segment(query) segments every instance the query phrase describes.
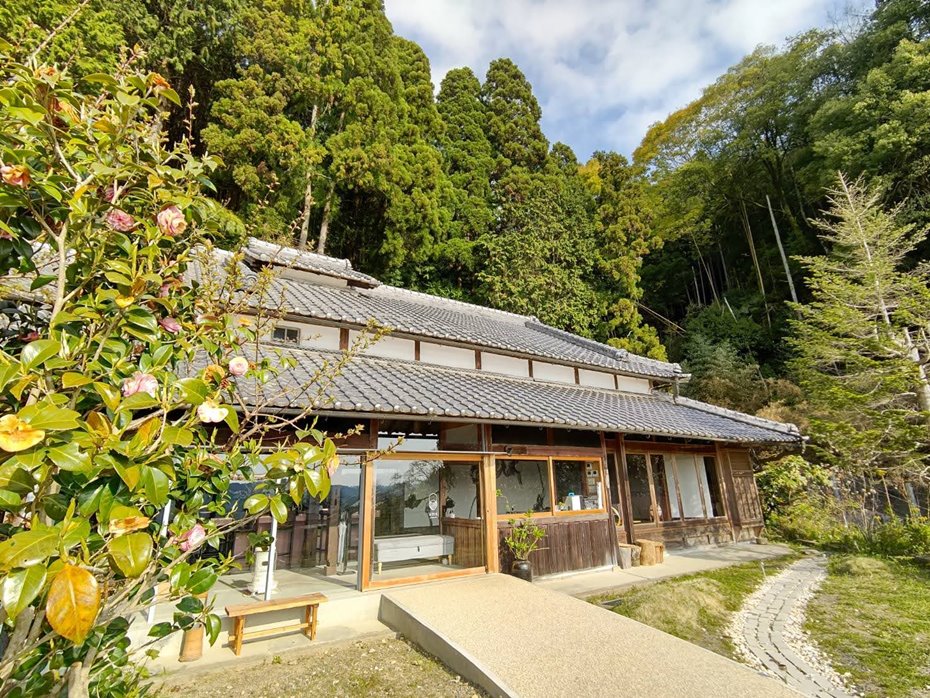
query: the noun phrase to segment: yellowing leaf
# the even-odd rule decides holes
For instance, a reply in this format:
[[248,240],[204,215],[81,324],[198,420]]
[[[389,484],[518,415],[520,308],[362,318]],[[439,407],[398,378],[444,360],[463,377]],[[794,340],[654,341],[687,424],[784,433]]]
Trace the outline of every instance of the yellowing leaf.
[[122,505],[114,505],[109,512],[109,517],[108,530],[111,534],[119,536],[133,531],[145,528],[149,525],[150,519],[144,516],[141,511],[134,507],[130,507]]
[[46,618],[55,632],[77,644],[82,644],[92,628],[100,608],[100,594],[97,581],[89,571],[67,563],[54,578],[50,586],[46,606]]
[[111,560],[120,572],[127,577],[134,578],[142,574],[151,559],[153,550],[153,544],[151,536],[147,533],[138,532],[112,539],[109,543],[109,548]]
[[0,418],[0,449],[9,452],[16,452],[25,450],[41,442],[45,437],[45,432],[40,429],[35,429],[15,415],[6,415]]
[[124,296],[120,295],[116,297],[115,302],[118,307],[124,309],[130,306],[135,302],[135,298],[132,296]]

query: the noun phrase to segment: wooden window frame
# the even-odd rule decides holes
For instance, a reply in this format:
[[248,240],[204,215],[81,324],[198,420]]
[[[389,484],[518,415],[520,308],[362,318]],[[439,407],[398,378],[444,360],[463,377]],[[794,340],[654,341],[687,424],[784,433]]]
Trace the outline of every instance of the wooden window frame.
[[[505,460],[541,461],[546,463],[548,471],[549,495],[549,507],[547,511],[539,512],[530,512],[532,518],[569,517],[583,515],[600,515],[607,514],[610,503],[605,481],[605,465],[602,453],[588,455],[534,454],[516,454],[512,455],[495,452],[494,461],[495,466],[498,459]],[[595,509],[585,509],[574,511],[561,511],[557,509],[556,493],[553,461],[574,461],[584,463],[597,463],[598,477],[601,499],[605,506]],[[525,512],[515,512],[498,514],[499,517],[512,517],[525,515]]]
[[[496,497],[492,497],[495,506],[489,505],[489,493],[493,495],[494,465],[493,457],[484,452],[424,452],[411,451],[382,454],[375,452],[367,452],[364,459],[362,503],[363,514],[359,545],[360,591],[378,590],[430,581],[478,575],[498,571],[498,559]],[[377,461],[401,461],[405,460],[429,460],[455,462],[477,463],[481,473],[480,485],[484,501],[480,512],[485,525],[484,538],[485,565],[379,581],[372,579],[372,568],[374,532],[374,502]]]
[[[275,325],[272,329],[272,340],[287,345],[300,346],[301,342],[301,329],[285,325]],[[296,336],[293,341],[287,339],[288,332],[294,332]],[[280,329],[283,333],[284,337],[280,339],[274,336]]]
[[[631,511],[631,520],[634,526],[650,526],[654,527],[687,525],[689,523],[705,523],[729,520],[726,510],[719,516],[709,516],[708,505],[703,488],[701,475],[698,465],[699,460],[703,466],[705,456],[713,457],[719,483],[721,482],[720,459],[716,450],[706,446],[672,445],[647,444],[643,442],[626,442],[623,457],[623,468],[627,469],[626,457],[630,455],[643,455],[646,461],[648,481],[653,510],[653,515],[651,521],[633,521]],[[653,456],[662,456],[667,473],[671,467],[675,490],[674,494],[678,503],[678,517],[663,521],[659,519],[652,461]],[[704,518],[685,518],[681,494],[677,458],[680,454],[690,456],[698,482]],[[722,489],[719,496],[724,497]]]

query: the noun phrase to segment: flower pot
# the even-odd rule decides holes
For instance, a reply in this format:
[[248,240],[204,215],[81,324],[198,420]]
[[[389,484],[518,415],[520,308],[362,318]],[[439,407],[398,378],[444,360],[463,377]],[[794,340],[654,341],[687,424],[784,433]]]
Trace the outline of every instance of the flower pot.
[[[268,573],[269,551],[260,549],[254,552],[253,576],[252,581],[248,588],[253,595],[259,595],[264,594],[266,586],[266,577]],[[272,571],[270,590],[274,592],[277,588],[277,584]]]
[[514,576],[529,582],[532,582],[533,576],[532,564],[527,560],[514,560],[511,566],[511,574]]

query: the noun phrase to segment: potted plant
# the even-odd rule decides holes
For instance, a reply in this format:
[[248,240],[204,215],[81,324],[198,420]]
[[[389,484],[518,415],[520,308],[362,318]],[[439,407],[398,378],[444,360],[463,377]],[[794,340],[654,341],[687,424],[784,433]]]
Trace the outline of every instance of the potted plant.
[[530,554],[538,549],[540,540],[545,536],[544,530],[533,522],[532,513],[527,511],[520,520],[516,519],[509,519],[510,530],[504,539],[505,544],[509,547],[514,557],[511,567],[511,574],[526,581],[532,582],[533,576],[532,564],[529,559]]
[[[246,552],[246,563],[252,566],[253,577],[248,589],[254,594],[260,594],[265,591],[266,583],[266,577],[268,573],[269,552],[272,540],[270,532],[265,531],[261,532],[250,532],[248,536],[249,546]],[[272,591],[277,587],[272,572],[271,587]]]

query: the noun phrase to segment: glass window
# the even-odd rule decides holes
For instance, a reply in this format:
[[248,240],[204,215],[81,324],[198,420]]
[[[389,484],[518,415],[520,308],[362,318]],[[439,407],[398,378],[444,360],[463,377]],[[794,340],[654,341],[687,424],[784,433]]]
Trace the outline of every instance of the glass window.
[[680,518],[674,478],[669,468],[665,466],[665,459],[663,455],[655,454],[650,457],[655,488],[658,519],[662,522]]
[[701,484],[699,480],[695,462],[695,456],[688,454],[680,454],[675,456],[679,489],[684,518],[705,518],[702,500]]
[[632,503],[632,514],[634,522],[649,522],[653,520],[651,512],[652,505],[646,457],[644,454],[626,454],[628,477]]
[[439,450],[439,432],[438,425],[432,422],[399,421],[386,421],[380,423],[379,428],[378,449],[387,449],[397,444],[399,438],[403,437],[403,442],[395,449],[399,452],[409,451],[414,452],[430,452]]
[[274,328],[273,333],[273,339],[280,342],[291,344],[299,344],[300,338],[300,330],[295,328],[279,326]]
[[620,481],[617,475],[617,458],[614,453],[608,452],[607,457],[607,467],[609,468],[610,480],[614,486],[609,488],[611,504],[619,511],[620,503],[620,488],[617,486]]
[[544,459],[508,459],[496,458],[496,472],[497,488],[500,492],[497,508],[499,514],[520,513],[528,511],[537,512],[548,512],[551,508],[551,502],[548,469],[548,461]]
[[715,457],[711,456],[704,456],[703,459],[704,470],[703,474],[706,500],[710,509],[708,515],[716,517],[725,516],[725,510],[723,506],[720,484],[717,473]]
[[484,539],[484,523],[481,516],[480,462],[445,461],[438,458],[424,458],[399,460],[384,458],[375,461],[371,582],[375,583],[417,576],[485,566]]
[[601,483],[600,465],[597,461],[553,460],[553,467],[556,495],[556,511],[569,511],[602,510],[604,506]]

